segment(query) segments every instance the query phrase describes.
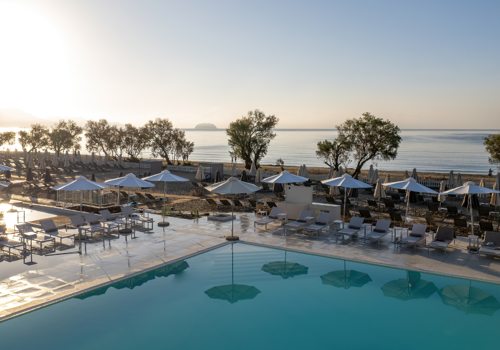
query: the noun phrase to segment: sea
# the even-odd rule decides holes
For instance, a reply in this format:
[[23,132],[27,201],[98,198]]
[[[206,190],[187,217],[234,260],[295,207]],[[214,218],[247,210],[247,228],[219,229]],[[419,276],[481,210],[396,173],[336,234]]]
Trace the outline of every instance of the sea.
[[[491,167],[496,174],[497,168],[488,163],[488,155],[483,144],[483,138],[490,134],[496,133],[500,130],[458,130],[402,129],[401,134],[402,139],[396,160],[390,161],[377,161],[366,163],[367,168],[372,164],[380,170],[402,171],[416,169],[423,172],[448,172],[452,170],[463,173],[476,174],[487,174]],[[275,164],[277,159],[282,159],[286,165],[300,165],[305,164],[309,167],[326,166],[315,156],[318,141],[334,139],[338,132],[334,129],[275,129],[276,137],[271,143],[267,154],[261,162],[262,165]],[[227,143],[227,136],[224,129],[210,130],[183,129],[186,133],[186,138],[195,144],[194,151],[189,159],[194,161],[231,162],[230,149]],[[149,151],[144,151],[141,156],[148,159],[151,155]],[[16,148],[20,149],[19,145],[9,146],[11,150]],[[11,128],[0,129],[0,131],[15,130]],[[348,166],[353,167],[352,161]],[[0,149],[8,148],[5,146]]]

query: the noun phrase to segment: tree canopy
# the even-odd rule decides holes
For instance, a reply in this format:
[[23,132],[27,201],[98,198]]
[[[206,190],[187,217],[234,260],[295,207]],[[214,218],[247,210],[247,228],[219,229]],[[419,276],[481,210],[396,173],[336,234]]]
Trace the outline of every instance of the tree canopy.
[[27,150],[30,152],[36,152],[39,150],[48,146],[50,141],[49,138],[49,130],[47,127],[40,124],[32,124],[29,130],[21,130],[17,133],[19,134],[18,141],[22,148]]
[[67,130],[61,129],[53,129],[49,134],[49,147],[59,154],[62,151],[69,150],[73,147],[73,139],[71,134]]
[[484,143],[486,150],[489,154],[490,156],[488,160],[489,160],[490,164],[494,164],[496,165],[500,164],[500,134],[493,134],[484,138]]
[[141,127],[137,128],[131,124],[126,124],[124,131],[124,140],[125,151],[129,157],[133,159],[137,159],[142,151],[149,146],[150,141],[146,127]]
[[187,141],[185,137],[185,132],[178,129],[174,128],[172,122],[167,119],[158,118],[155,120],[150,120],[145,126],[145,131],[149,137],[152,156],[155,157],[159,156],[167,161],[167,164],[172,164],[172,159],[181,156],[185,159],[187,159],[194,148],[194,143]]
[[0,147],[1,147],[6,144],[9,145],[14,145],[15,141],[16,133],[12,131],[8,131],[6,132],[1,132],[0,135]]
[[257,110],[249,111],[247,115],[233,122],[231,122],[228,129],[226,129],[226,134],[229,136],[228,143],[231,148],[231,155],[243,159],[245,163],[246,168],[250,168],[253,161],[258,166],[261,159],[267,154],[269,145],[276,135],[273,130],[280,120],[273,115],[266,116],[263,111]]
[[104,119],[100,119],[102,120],[96,121],[89,120],[85,126],[86,148],[88,151],[97,153],[102,152],[107,155],[110,151],[113,146],[113,139],[115,135],[115,128],[111,125]]
[[356,165],[354,172],[352,176],[357,178],[363,166],[369,161],[374,160],[382,160],[386,161],[396,159],[398,149],[402,140],[399,127],[389,121],[378,118],[367,112],[362,114],[361,118],[348,120],[341,124],[336,126],[338,133],[338,140],[344,143],[351,153],[351,157],[354,161]]
[[59,122],[54,125],[52,129],[52,132],[61,130],[67,132],[70,136],[71,140],[71,144],[66,150],[72,150],[74,154],[81,149],[82,134],[84,129],[80,126],[77,125],[75,121],[71,120],[66,121],[64,120],[59,120]]
[[340,139],[336,139],[332,141],[325,140],[318,142],[317,147],[316,153],[317,157],[321,160],[328,166],[332,168],[337,172],[342,164],[345,168],[349,162],[350,158],[350,147],[344,140]]

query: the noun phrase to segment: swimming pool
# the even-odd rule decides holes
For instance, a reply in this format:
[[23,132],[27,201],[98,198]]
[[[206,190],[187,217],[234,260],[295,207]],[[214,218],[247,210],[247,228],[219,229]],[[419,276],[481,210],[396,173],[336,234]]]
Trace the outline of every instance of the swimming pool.
[[498,329],[500,325],[500,286],[491,284],[377,266],[238,243],[213,250],[96,290],[0,323],[0,341],[2,348],[99,349],[316,349],[348,348],[353,349],[446,349],[466,349],[478,346],[491,346],[498,343]]

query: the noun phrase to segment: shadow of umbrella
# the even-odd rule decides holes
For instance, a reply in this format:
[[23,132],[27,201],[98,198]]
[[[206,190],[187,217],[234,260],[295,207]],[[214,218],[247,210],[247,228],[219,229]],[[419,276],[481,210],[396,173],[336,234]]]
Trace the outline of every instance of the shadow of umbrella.
[[419,272],[411,271],[406,271],[407,277],[402,279],[391,281],[382,286],[381,288],[385,297],[392,297],[404,301],[415,299],[427,299],[438,290],[434,283],[422,280]]
[[281,261],[271,262],[263,265],[262,270],[270,274],[280,276],[285,279],[299,275],[308,274],[308,267],[297,263],[291,262],[287,262],[286,257],[287,252],[285,249],[285,260]]
[[496,310],[500,309],[500,304],[495,297],[490,294],[485,292],[478,288],[472,287],[470,282],[469,286],[463,285],[449,285],[438,291],[443,303],[447,305],[454,306],[455,308],[468,314],[481,314],[491,316],[495,313]]
[[177,274],[183,271],[189,267],[189,265],[185,260],[181,260],[141,274],[136,275],[104,287],[99,288],[79,295],[74,297],[78,299],[85,299],[93,296],[104,295],[109,288],[122,289],[132,289],[142,285],[149,281],[162,277],[167,277],[173,274]]
[[369,275],[355,270],[346,270],[346,262],[344,259],[344,270],[339,270],[330,272],[324,275],[320,276],[323,284],[331,285],[335,287],[340,288],[348,289],[352,287],[362,287],[366,284],[372,281]]
[[253,286],[234,284],[234,265],[233,244],[231,244],[232,270],[231,276],[232,278],[231,284],[213,287],[205,291],[206,295],[213,299],[225,300],[233,304],[241,300],[247,300],[254,299],[261,291]]

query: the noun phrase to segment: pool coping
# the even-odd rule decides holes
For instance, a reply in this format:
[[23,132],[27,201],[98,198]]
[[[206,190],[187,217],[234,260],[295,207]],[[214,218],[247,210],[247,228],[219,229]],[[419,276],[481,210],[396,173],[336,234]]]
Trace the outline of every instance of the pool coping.
[[[15,312],[6,316],[0,317],[0,324],[8,320],[52,305],[74,297],[130,278],[156,269],[183,260],[188,259],[231,244],[238,243],[265,248],[282,250],[304,254],[349,261],[378,266],[392,268],[402,270],[409,270],[406,268],[386,263],[369,261],[361,259],[347,258],[339,255],[320,253],[315,253],[310,251],[292,248],[239,240],[240,241],[228,241],[188,254],[140,271],[78,291],[31,307]],[[429,274],[456,278],[464,280],[470,280],[492,284],[496,285],[500,285],[499,281],[495,281],[479,278],[467,278],[463,276],[449,273],[438,273],[434,271],[416,268],[411,268],[410,270]]]

